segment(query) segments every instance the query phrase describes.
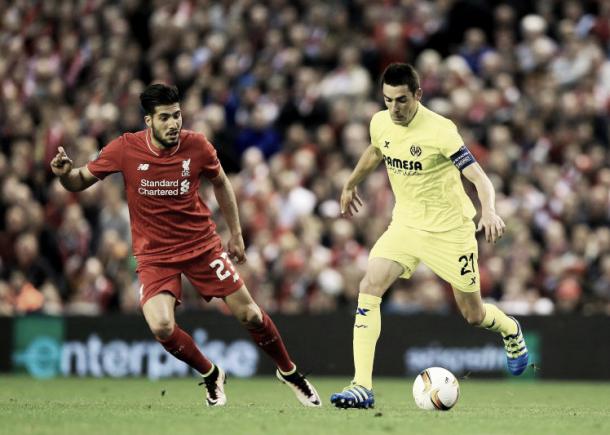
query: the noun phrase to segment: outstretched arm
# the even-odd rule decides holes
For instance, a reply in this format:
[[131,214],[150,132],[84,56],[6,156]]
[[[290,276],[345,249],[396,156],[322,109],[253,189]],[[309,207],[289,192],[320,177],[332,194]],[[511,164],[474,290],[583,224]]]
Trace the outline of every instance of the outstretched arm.
[[246,260],[245,253],[245,246],[242,235],[237,206],[236,198],[229,180],[221,166],[219,175],[211,180],[214,189],[214,193],[222,213],[229,228],[231,235],[228,245],[228,253],[238,263],[242,263]]
[[357,185],[369,174],[376,169],[383,158],[381,151],[373,145],[369,145],[359,160],[356,167],[345,184],[341,196],[341,214],[344,216],[351,216],[358,211],[358,206],[362,206],[363,203],[357,192]]
[[58,176],[62,185],[68,190],[72,192],[76,192],[84,190],[99,180],[90,172],[86,166],[78,168],[73,168],[73,163],[66,153],[63,147],[58,147],[58,152],[51,162],[51,168],[53,173]]
[[477,231],[484,229],[485,233],[485,237],[488,242],[495,242],[502,237],[506,226],[501,217],[496,214],[495,207],[495,191],[493,185],[479,164],[475,162],[463,169],[462,173],[467,179],[475,185],[482,209],[481,212],[481,218],[477,227]]

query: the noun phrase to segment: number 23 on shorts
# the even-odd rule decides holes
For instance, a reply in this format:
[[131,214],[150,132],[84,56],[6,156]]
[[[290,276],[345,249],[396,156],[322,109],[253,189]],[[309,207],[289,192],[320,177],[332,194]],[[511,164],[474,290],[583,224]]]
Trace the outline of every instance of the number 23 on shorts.
[[237,282],[239,279],[239,274],[235,270],[233,265],[226,252],[222,252],[221,257],[214,260],[208,265],[215,270],[217,276],[220,281],[223,281],[231,276],[232,276],[234,282]]

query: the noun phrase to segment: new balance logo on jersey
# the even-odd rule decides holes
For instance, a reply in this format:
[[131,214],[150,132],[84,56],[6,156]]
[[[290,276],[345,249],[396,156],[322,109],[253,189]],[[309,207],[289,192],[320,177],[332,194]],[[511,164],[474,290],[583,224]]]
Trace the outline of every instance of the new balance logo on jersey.
[[148,170],[150,165],[147,163],[140,163],[137,168],[138,171],[146,171]]
[[190,164],[191,160],[190,158],[187,160],[183,160],[182,163],[182,175],[183,177],[187,177],[190,176]]

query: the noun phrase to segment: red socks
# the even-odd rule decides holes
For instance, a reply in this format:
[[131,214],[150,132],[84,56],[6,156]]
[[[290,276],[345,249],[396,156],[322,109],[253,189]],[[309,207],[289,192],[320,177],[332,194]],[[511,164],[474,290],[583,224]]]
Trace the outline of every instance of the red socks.
[[271,357],[281,371],[285,373],[292,371],[295,367],[290,358],[280,335],[275,325],[269,316],[261,309],[263,319],[262,324],[251,328],[247,328],[255,343],[266,353]]
[[[271,357],[281,371],[285,373],[291,372],[295,367],[290,358],[280,335],[275,325],[269,316],[261,309],[263,317],[262,324],[248,329],[248,330],[256,344],[267,354]],[[196,370],[203,375],[210,372],[213,367],[213,365],[198,349],[191,336],[181,329],[176,325],[171,335],[166,339],[162,340],[158,338],[157,339],[167,351]]]
[[193,340],[191,336],[181,329],[176,325],[171,335],[166,339],[162,340],[158,338],[157,339],[167,351],[196,370],[203,375],[209,373],[213,366],[213,365],[200,351]]

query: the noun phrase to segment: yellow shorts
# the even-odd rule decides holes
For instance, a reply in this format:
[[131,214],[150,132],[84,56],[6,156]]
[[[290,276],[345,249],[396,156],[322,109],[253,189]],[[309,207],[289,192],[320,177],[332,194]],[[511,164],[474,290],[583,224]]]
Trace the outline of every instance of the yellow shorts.
[[392,260],[402,265],[406,269],[401,277],[406,279],[410,278],[420,261],[427,265],[434,273],[460,291],[471,292],[480,290],[480,280],[477,262],[478,258],[478,247],[475,235],[475,226],[473,221],[467,221],[461,227],[445,232],[429,232],[408,227],[392,222],[388,228],[375,244],[370,253],[369,258],[383,258]]

